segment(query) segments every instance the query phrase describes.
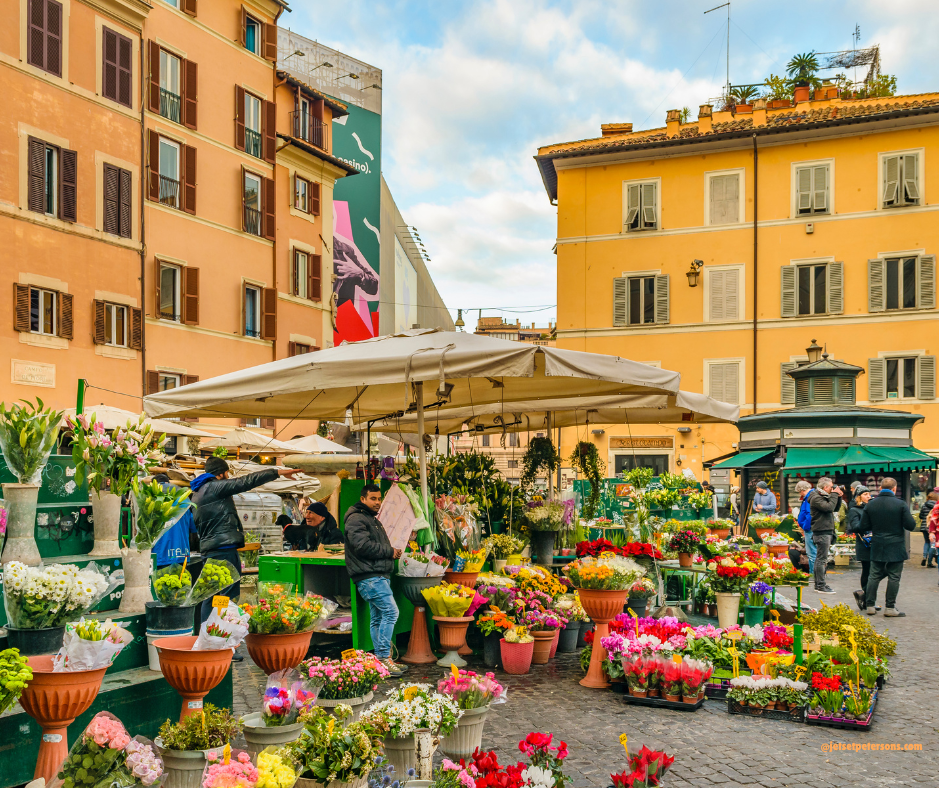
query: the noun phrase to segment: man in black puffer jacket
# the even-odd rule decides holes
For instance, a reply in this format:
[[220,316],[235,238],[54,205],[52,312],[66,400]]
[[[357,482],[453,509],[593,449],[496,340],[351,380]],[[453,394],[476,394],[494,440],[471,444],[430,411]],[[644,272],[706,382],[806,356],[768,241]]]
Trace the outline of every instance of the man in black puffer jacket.
[[[229,561],[240,573],[242,564],[237,550],[245,544],[243,529],[232,497],[274,480],[281,476],[290,476],[299,473],[299,469],[273,468],[231,479],[228,463],[219,457],[209,457],[206,462],[204,473],[191,482],[195,507],[195,522],[200,541],[200,551],[206,561],[211,558]],[[211,598],[203,602],[200,613],[200,626],[211,614],[212,602]],[[240,592],[240,581],[224,591],[222,595],[236,598]]]

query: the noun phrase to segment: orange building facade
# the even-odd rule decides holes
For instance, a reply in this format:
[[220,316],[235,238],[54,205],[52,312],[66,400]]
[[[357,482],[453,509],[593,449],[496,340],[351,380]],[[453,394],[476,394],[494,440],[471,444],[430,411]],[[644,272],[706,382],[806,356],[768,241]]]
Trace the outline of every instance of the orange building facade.
[[[137,410],[142,395],[329,345],[332,337],[332,189],[336,179],[354,171],[330,154],[330,122],[346,108],[275,70],[277,23],[286,6],[277,0],[222,1],[191,0],[17,0],[18,17],[0,32],[0,63],[11,88],[0,131],[3,171],[17,176],[0,179],[0,247],[14,294],[0,320],[0,343],[11,362],[11,378],[0,377],[0,395],[5,401],[37,396],[58,407],[74,406],[77,380],[84,377],[93,388],[88,401]],[[201,428],[222,432],[234,426],[231,421],[202,419]],[[296,424],[288,437],[310,431],[312,424]],[[278,425],[267,421],[249,426],[273,430]]]

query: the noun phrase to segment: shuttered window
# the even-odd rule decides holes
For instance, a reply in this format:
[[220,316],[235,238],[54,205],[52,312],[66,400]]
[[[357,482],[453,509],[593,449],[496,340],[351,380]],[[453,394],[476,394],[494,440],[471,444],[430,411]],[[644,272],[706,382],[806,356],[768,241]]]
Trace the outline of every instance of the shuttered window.
[[795,369],[800,366],[799,362],[784,362],[780,364],[781,374],[781,389],[780,402],[785,405],[795,403],[795,380],[787,373]]
[[132,107],[132,62],[133,48],[131,39],[105,27],[102,30],[102,96],[127,107]]
[[739,209],[740,195],[740,173],[723,175],[716,175],[709,177],[709,225],[715,225],[734,224],[740,221]]
[[900,155],[887,156],[883,157],[883,187],[882,204],[884,208],[889,208],[920,204],[920,193],[919,174],[918,170],[919,158],[918,154],[904,154]]
[[272,62],[277,60],[277,29],[276,25],[264,23],[249,14],[246,8],[242,5],[241,44],[249,51]]
[[844,264],[837,262],[792,266],[782,266],[781,271],[781,317],[794,317],[824,314],[839,314],[843,312],[843,276]]
[[320,216],[321,190],[321,184],[317,182],[311,183],[310,200],[310,213],[316,216]]
[[253,286],[245,286],[244,293],[244,335],[251,337],[260,337],[261,333],[261,289]]
[[653,182],[625,184],[626,198],[626,208],[624,224],[624,231],[631,232],[658,229],[659,225],[657,211],[657,183]]
[[293,281],[293,295],[302,298],[308,298],[309,270],[309,257],[308,253],[300,250],[294,250]]
[[869,359],[868,366],[869,401],[879,401],[894,399],[936,399],[936,363],[935,356],[923,356],[903,356]]
[[705,269],[708,283],[708,313],[707,320],[712,321],[739,320],[739,287],[740,273],[739,269]]
[[262,321],[261,326],[261,338],[267,340],[276,340],[277,332],[277,290],[274,288],[263,288],[261,292]]
[[29,210],[71,222],[77,222],[77,152],[52,145],[36,138],[28,138],[27,185],[27,202]]
[[875,312],[914,309],[931,309],[935,307],[935,255],[925,255],[916,257],[879,258],[868,260],[869,312]]
[[187,325],[197,325],[199,321],[200,274],[199,268],[188,266],[182,269],[181,295],[182,299],[182,322]]
[[652,324],[664,324],[669,322],[669,275],[653,275],[651,276],[621,277],[614,279],[614,291],[613,322],[614,326],[634,326]]
[[132,172],[106,163],[103,166],[103,228],[104,232],[126,238],[130,238],[132,229]]
[[288,342],[288,356],[292,357],[312,352],[319,349],[309,344],[294,342]]
[[305,213],[309,213],[310,209],[310,182],[296,174],[295,177],[295,191],[294,208]]
[[796,196],[796,215],[805,215],[830,213],[830,171],[829,164],[796,168],[795,176]]
[[73,339],[73,295],[66,293],[22,284],[14,283],[14,330],[21,332],[60,337],[69,340]]
[[712,362],[708,364],[708,395],[714,399],[736,405],[740,404],[739,388],[740,372],[740,362]]
[[152,40],[149,44],[149,63],[148,108],[163,117],[192,129],[197,129],[198,69],[196,62],[185,59],[161,47]]
[[27,9],[27,62],[32,65],[58,77],[62,77],[62,46],[64,17],[62,4],[53,0],[28,0]]

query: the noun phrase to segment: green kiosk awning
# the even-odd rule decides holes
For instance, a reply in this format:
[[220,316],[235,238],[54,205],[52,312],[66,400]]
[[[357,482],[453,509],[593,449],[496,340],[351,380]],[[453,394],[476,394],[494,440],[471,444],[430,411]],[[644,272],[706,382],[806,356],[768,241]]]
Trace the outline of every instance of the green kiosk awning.
[[914,447],[894,447],[854,445],[847,447],[827,447],[793,448],[787,449],[785,468],[786,472],[808,471],[814,474],[843,473],[895,472],[932,469],[937,466],[937,459]]
[[795,447],[787,449],[784,470],[790,472],[801,470],[806,470],[821,474],[843,472],[843,466],[840,460],[846,449],[842,447],[819,447],[803,448]]
[[756,462],[775,453],[771,450],[755,450],[740,452],[733,456],[711,465],[711,469],[730,468],[741,468]]

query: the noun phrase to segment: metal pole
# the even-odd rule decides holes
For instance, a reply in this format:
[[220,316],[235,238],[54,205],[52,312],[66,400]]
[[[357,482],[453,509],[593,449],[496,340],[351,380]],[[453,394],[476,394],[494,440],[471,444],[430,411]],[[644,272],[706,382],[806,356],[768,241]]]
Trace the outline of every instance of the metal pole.
[[417,413],[417,427],[419,439],[419,459],[421,490],[423,499],[422,503],[426,511],[428,506],[427,461],[425,447],[423,438],[425,426],[424,417],[423,388],[423,382],[415,382],[414,385]]
[[83,415],[84,401],[87,382],[85,379],[78,379],[77,387],[76,410],[76,415]]
[[[548,472],[547,485],[548,499],[551,500],[554,498],[553,482],[553,471],[549,468]],[[552,439],[553,415],[550,411],[546,413],[546,432],[550,442]]]

